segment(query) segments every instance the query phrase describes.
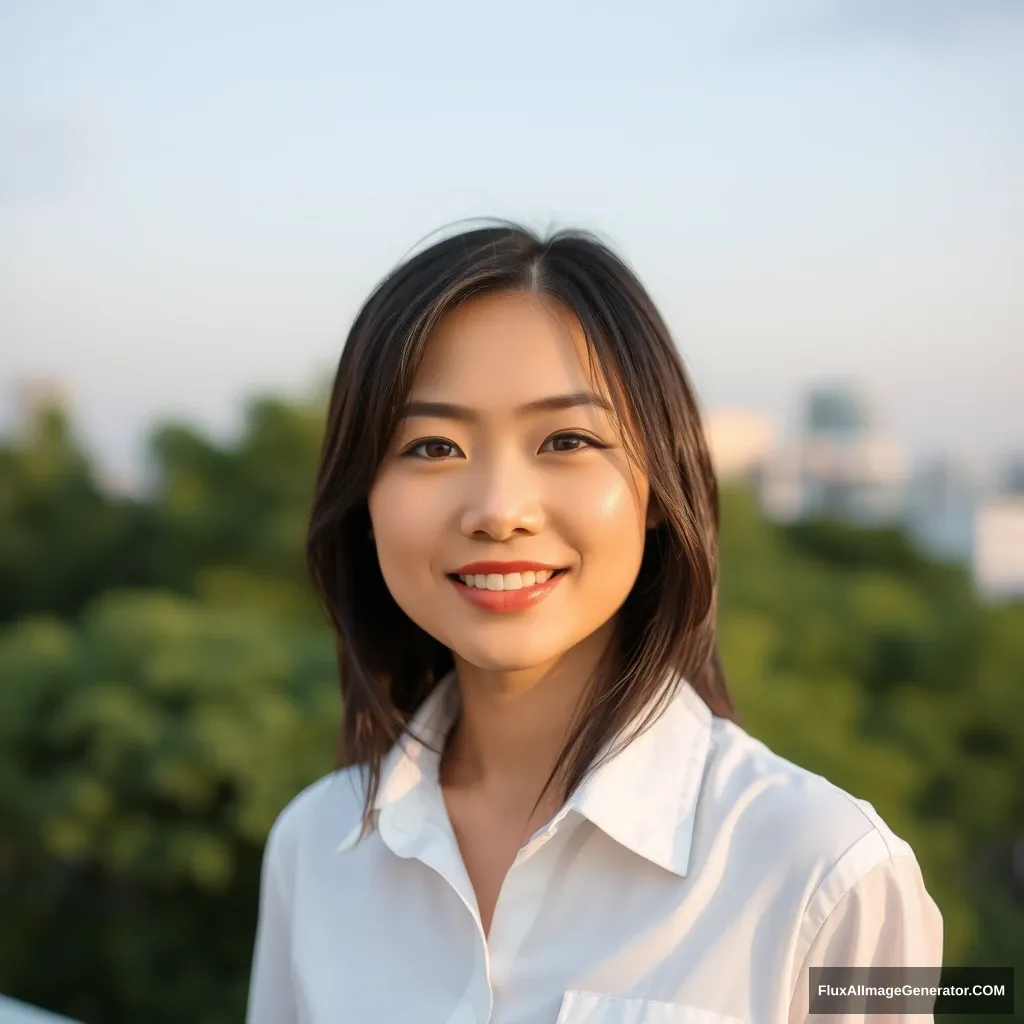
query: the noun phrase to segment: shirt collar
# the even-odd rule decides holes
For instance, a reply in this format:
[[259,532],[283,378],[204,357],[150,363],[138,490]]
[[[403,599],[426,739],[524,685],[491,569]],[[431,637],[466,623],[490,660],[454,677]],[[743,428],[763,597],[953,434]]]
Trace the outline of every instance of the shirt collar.
[[568,803],[623,847],[682,877],[687,873],[700,792],[711,739],[712,712],[685,678],[673,678],[671,692],[654,722],[590,775]]
[[[451,670],[437,684],[410,719],[405,732],[387,754],[382,764],[380,782],[371,813],[375,820],[385,807],[397,804],[416,792],[439,787],[440,751],[457,714],[460,700],[455,672]],[[362,829],[361,816],[336,849],[338,853],[345,852],[354,846]]]
[[[559,816],[574,809],[620,844],[653,863],[684,877],[687,871],[700,789],[710,745],[712,713],[687,680],[675,677],[673,691],[655,722],[592,773],[572,796]],[[382,766],[381,782],[373,809],[375,813],[402,800],[415,790],[434,789],[438,784],[439,753],[460,706],[454,670],[443,677],[412,718],[407,734],[391,749]],[[338,853],[352,848],[361,830],[360,819],[338,847]]]

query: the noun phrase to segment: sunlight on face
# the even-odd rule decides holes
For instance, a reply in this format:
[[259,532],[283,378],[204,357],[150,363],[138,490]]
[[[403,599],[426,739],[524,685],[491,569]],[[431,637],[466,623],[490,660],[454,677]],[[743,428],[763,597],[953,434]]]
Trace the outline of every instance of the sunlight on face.
[[[589,368],[582,330],[575,317],[534,293],[501,293],[471,298],[445,317],[430,339],[409,399],[410,413],[400,423],[369,495],[369,507],[382,575],[396,602],[418,625],[473,666],[506,672],[551,664],[610,620],[622,605],[636,579],[643,554],[649,485],[627,458],[613,414],[595,403],[563,408],[522,408],[553,396],[588,394],[608,401],[607,384]],[[449,575],[469,563],[486,560],[502,562],[527,560],[567,569],[547,596],[522,610],[501,613],[479,607]]]

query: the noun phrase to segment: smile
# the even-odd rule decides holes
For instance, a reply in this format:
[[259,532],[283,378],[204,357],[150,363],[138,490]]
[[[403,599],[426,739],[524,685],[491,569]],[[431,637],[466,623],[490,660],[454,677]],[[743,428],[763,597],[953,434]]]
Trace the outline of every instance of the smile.
[[514,572],[505,574],[494,573],[466,575],[449,574],[448,578],[463,598],[482,610],[498,612],[510,612],[521,611],[531,607],[552,592],[568,569]]
[[503,574],[499,573],[455,574],[458,579],[467,586],[494,591],[506,591],[517,590],[547,582],[554,574],[565,570],[541,570],[539,571],[528,571]]

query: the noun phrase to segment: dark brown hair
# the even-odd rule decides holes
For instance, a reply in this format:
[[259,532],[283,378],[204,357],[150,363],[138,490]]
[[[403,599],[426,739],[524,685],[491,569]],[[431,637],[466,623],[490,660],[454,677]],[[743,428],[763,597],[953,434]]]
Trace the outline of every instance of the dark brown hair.
[[368,772],[362,828],[368,829],[386,753],[407,731],[408,721],[453,663],[451,651],[416,625],[394,601],[383,580],[371,538],[367,498],[432,331],[442,317],[465,298],[487,292],[528,291],[541,293],[576,314],[591,354],[606,375],[620,423],[630,425],[627,447],[650,481],[651,505],[661,521],[649,530],[638,578],[617,617],[614,642],[548,782],[561,777],[563,801],[597,765],[599,755],[630,726],[648,727],[675,689],[665,683],[686,678],[716,716],[736,719],[715,642],[718,568],[718,493],[696,401],[679,354],[653,302],[628,266],[597,238],[586,232],[565,229],[543,239],[518,225],[501,222],[440,240],[402,263],[377,286],[354,321],[342,353],[331,395],[307,539],[308,570],[336,634],[343,711],[338,766],[360,765]]

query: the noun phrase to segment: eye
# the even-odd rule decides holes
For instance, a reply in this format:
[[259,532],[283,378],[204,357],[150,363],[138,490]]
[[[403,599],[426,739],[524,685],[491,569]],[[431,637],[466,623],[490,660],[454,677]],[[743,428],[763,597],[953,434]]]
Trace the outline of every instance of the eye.
[[549,449],[555,453],[570,453],[588,448],[602,448],[607,447],[595,439],[582,433],[572,432],[564,432],[552,436],[545,443],[545,447],[549,444],[558,446],[565,442],[569,447],[556,447]]
[[408,448],[402,453],[403,457],[411,457],[431,461],[442,461],[455,457],[455,453],[462,454],[454,443],[441,438],[430,438],[418,442]]

